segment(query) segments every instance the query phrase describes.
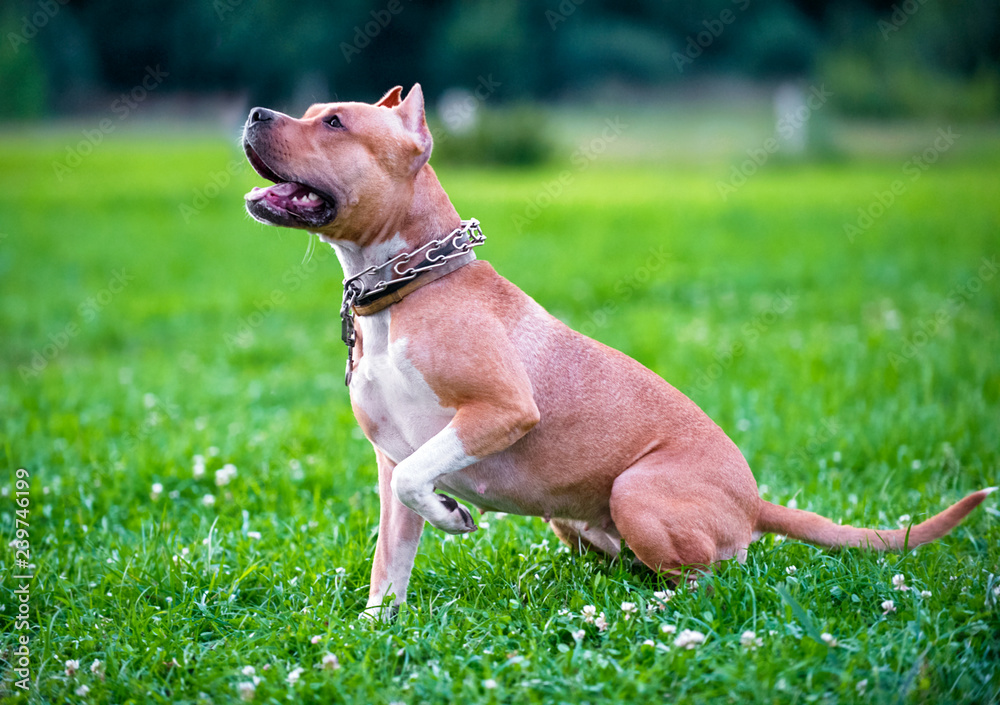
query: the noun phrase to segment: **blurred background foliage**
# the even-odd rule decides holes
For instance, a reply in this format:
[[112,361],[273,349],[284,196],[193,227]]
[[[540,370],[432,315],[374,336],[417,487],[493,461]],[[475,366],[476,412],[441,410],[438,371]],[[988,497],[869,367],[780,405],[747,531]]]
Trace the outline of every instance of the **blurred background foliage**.
[[[302,0],[293,4],[269,0],[150,0],[140,3],[100,0],[5,0],[0,11],[0,119],[23,119],[100,110],[118,93],[136,87],[146,66],[159,66],[170,75],[162,92],[183,104],[209,94],[301,109],[304,103],[336,97],[371,100],[393,85],[420,81],[432,99],[455,85],[472,89],[486,77],[500,84],[489,104],[586,100],[601,96],[660,96],[701,87],[720,77],[762,83],[794,79],[836,84],[833,106],[842,114],[877,118],[943,116],[980,120],[1000,114],[1000,4],[993,0],[923,0],[810,3],[781,0],[625,0],[535,0],[415,2],[411,0]],[[535,147],[511,145],[514,152]]]

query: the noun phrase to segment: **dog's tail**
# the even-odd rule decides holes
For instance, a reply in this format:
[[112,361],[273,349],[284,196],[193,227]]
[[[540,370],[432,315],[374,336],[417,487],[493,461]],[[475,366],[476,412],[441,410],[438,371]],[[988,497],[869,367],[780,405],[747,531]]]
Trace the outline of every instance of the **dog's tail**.
[[935,540],[947,534],[957,525],[991,493],[999,488],[991,487],[972,493],[933,517],[910,527],[893,530],[881,530],[839,525],[826,518],[814,513],[773,504],[760,499],[760,511],[754,528],[756,532],[781,534],[828,548],[859,547],[878,551],[901,550],[918,546]]

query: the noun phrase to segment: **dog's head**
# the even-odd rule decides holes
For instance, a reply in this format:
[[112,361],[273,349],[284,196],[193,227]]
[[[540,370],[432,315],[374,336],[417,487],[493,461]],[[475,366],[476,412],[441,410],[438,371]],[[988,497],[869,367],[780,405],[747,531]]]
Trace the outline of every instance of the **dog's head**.
[[264,108],[252,108],[244,129],[243,144],[248,160],[258,174],[275,183],[265,188],[254,188],[246,197],[246,209],[254,219],[267,224],[304,229],[338,239],[355,240],[406,209],[413,195],[414,178],[430,157],[432,140],[426,123],[423,94],[417,83],[401,101],[402,88],[396,86],[375,104],[349,102],[312,105],[300,119]]

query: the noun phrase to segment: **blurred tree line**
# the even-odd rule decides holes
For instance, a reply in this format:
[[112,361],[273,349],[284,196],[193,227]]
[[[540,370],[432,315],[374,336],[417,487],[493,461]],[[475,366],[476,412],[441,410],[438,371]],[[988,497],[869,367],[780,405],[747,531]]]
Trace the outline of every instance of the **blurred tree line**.
[[993,0],[906,0],[809,3],[780,0],[518,0],[417,2],[413,0],[301,0],[292,4],[271,0],[148,0],[134,4],[112,0],[5,0],[0,11],[0,117],[30,117],[89,109],[98,101],[135,87],[150,66],[168,73],[163,90],[180,96],[248,91],[254,101],[276,104],[293,99],[297,90],[322,98],[374,99],[390,86],[420,81],[432,97],[453,86],[477,87],[484,79],[497,83],[496,101],[551,100],[586,96],[609,86],[639,91],[702,81],[720,75],[767,81],[793,77],[836,84],[835,101],[840,110],[854,114],[888,116],[940,113],[979,119],[1000,113],[1000,4]]

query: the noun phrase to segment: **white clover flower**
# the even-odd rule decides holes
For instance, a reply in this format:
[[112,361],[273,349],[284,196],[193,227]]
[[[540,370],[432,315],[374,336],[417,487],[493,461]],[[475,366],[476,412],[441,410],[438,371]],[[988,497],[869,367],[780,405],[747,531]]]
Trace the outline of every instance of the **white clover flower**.
[[294,686],[299,680],[304,669],[300,667],[297,667],[287,674],[286,680],[288,684]]
[[75,690],[75,694],[81,697],[84,697],[88,695],[91,689],[86,684],[82,684]]
[[933,596],[932,595],[931,591],[926,590],[922,590],[920,593],[921,598],[928,599]]
[[622,602],[621,609],[624,614],[624,618],[626,621],[629,620],[632,614],[636,609],[635,603],[627,602]]
[[643,642],[644,647],[645,646],[652,647],[655,647],[655,643],[652,639],[648,639]]
[[215,484],[218,486],[223,486],[229,483],[237,474],[237,470],[236,466],[230,463],[226,463],[221,469],[215,471]]
[[893,600],[886,600],[881,603],[881,607],[885,616],[889,614],[896,611],[896,608]]
[[486,689],[493,689],[497,688],[498,684],[496,680],[492,679],[487,679],[483,681],[483,687]]
[[592,605],[585,605],[582,609],[582,614],[585,623],[593,623],[596,615],[596,607]]
[[193,457],[193,463],[192,474],[195,479],[199,479],[203,477],[206,471],[205,460],[203,455],[198,454]]
[[706,637],[703,633],[693,630],[684,629],[678,634],[674,641],[674,645],[679,648],[693,649],[705,642]]
[[825,633],[825,632],[821,634],[821,638],[824,643],[830,647],[833,648],[837,647],[838,643],[837,639],[833,637],[830,633]]
[[602,611],[599,615],[594,622],[595,626],[600,630],[598,631],[604,631],[608,627],[608,623],[605,616],[605,613]]
[[256,691],[256,684],[252,681],[245,681],[237,684],[237,689],[241,700],[248,702],[255,699]]
[[320,635],[314,635],[310,640],[310,641],[313,645],[317,644],[322,640],[322,636]]
[[905,514],[900,516],[898,520],[899,525],[904,526],[909,524],[911,520],[911,516],[909,514]]
[[340,668],[339,660],[336,655],[329,653],[324,654],[321,661],[321,668],[328,670],[335,670]]
[[574,640],[578,641],[582,640],[585,636],[585,631],[582,629],[575,631],[571,632],[571,635]]
[[660,628],[661,632],[665,634],[670,635],[676,633],[676,626],[669,624],[663,624]]
[[207,507],[211,507],[215,505],[216,501],[215,495],[207,494],[202,498],[202,504]]
[[858,681],[855,687],[857,692],[860,694],[864,693],[867,688],[868,682],[867,678],[862,680]]
[[252,540],[260,540],[262,537],[261,533],[256,531],[247,531],[247,537]]
[[162,484],[158,482],[152,484],[151,489],[150,496],[153,501],[158,501],[163,492],[164,488]]
[[791,576],[795,575],[797,571],[797,567],[795,565],[791,565],[787,567],[786,566],[785,572],[790,576]]
[[746,630],[748,631],[743,632],[740,638],[740,642],[743,647],[749,650],[755,650],[763,644],[763,640],[761,637],[757,637],[754,631]]
[[102,680],[104,679],[105,671],[105,667],[103,663],[99,660],[95,659],[90,666],[90,670],[93,675],[100,678]]
[[892,577],[892,584],[894,590],[904,592],[909,590],[909,588],[905,583],[905,576],[902,574],[897,574]]
[[251,677],[255,675],[255,668],[251,665],[247,665],[242,668],[240,672],[243,676]]
[[73,659],[65,661],[65,672],[68,677],[73,677],[80,668],[80,664],[78,660],[71,660]]

